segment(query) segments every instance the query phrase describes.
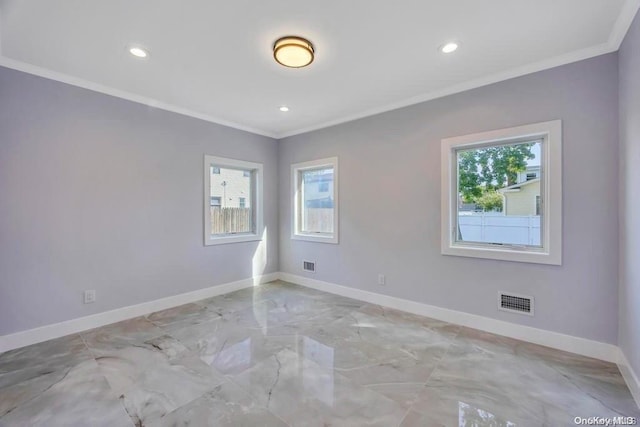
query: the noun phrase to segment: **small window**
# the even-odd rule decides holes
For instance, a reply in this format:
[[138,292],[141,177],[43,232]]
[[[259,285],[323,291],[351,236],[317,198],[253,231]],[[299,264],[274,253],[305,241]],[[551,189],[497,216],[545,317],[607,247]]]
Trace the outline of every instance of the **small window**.
[[[555,121],[442,140],[442,254],[453,255],[561,265],[561,259],[561,122]],[[467,206],[476,206],[473,211]]]
[[292,165],[292,182],[294,206],[292,238],[295,239],[329,243],[338,243],[338,199],[337,195],[338,179],[338,163],[336,157]]
[[[261,240],[263,226],[262,211],[262,164],[223,158],[205,155],[205,198],[208,202],[205,206],[204,240],[206,245]],[[247,173],[250,179],[246,180]]]

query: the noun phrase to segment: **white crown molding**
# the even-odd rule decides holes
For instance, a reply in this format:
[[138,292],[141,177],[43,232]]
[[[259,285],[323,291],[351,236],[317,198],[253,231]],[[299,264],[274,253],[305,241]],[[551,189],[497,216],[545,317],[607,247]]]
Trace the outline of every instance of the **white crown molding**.
[[581,355],[615,363],[619,362],[619,350],[617,346],[610,344],[517,324],[486,317],[439,307],[344,286],[291,274],[280,272],[280,279],[292,283],[326,292],[423,316],[492,333]]
[[0,65],[9,68],[91,90],[157,108],[252,133],[277,139],[281,139],[337,125],[458,93],[529,74],[608,53],[618,50],[637,12],[640,8],[640,0],[626,0],[608,38],[607,42],[502,72],[493,74],[438,90],[422,94],[383,106],[366,110],[340,118],[285,132],[272,132],[248,126],[205,114],[126,91],[117,89],[19,61],[3,56],[0,42]]
[[618,366],[621,373],[638,407],[640,408],[640,380],[638,376],[629,362],[624,353],[620,348]]
[[1,2],[0,5],[0,59],[2,56],[2,19],[3,13],[1,5]]
[[279,277],[277,272],[215,286],[134,305],[120,308],[96,314],[44,326],[7,335],[0,336],[0,353],[14,349],[26,346],[95,328],[174,307],[265,283],[275,280]]
[[633,21],[635,16],[640,8],[640,0],[626,0],[616,21],[608,39],[608,43],[612,49],[612,50],[617,51],[622,43]]
[[[0,55],[0,66],[12,69],[112,96],[149,106],[244,131],[276,139],[281,139],[330,127],[368,117],[470,90],[533,73],[612,52],[617,50],[610,41],[602,44],[571,52],[566,54],[502,72],[483,77],[417,96],[336,119],[282,133],[275,133],[243,125],[218,118],[126,91],[117,89],[13,59]],[[617,22],[626,21],[619,18]]]
[[428,101],[481,87],[544,70],[549,69],[613,52],[618,50],[632,23],[637,12],[640,8],[640,0],[626,0],[608,38],[607,42],[571,52],[516,68],[465,82],[442,89],[426,93],[387,105],[366,110],[349,116],[286,132],[276,134],[277,140],[337,125]]
[[503,81],[552,68],[587,59],[615,51],[608,42],[579,50],[520,67],[450,86],[446,88],[412,97],[398,102],[375,108],[337,119],[283,133],[277,134],[276,138],[280,139],[313,131],[368,117],[390,111],[422,103],[428,101],[478,88]]
[[0,66],[12,69],[75,86],[145,105],[155,108],[191,117],[232,128],[276,139],[276,135],[270,132],[205,114],[174,105],[151,98],[96,83],[63,73],[51,70],[0,55]]

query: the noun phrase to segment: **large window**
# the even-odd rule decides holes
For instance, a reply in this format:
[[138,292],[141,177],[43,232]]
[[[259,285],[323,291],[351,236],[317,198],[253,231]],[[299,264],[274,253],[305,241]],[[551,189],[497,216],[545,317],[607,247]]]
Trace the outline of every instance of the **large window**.
[[442,254],[561,265],[562,212],[561,145],[561,121],[548,122],[446,139],[442,142]]
[[292,181],[294,208],[292,238],[295,239],[329,243],[338,243],[338,162],[336,157],[314,161],[300,163],[292,165]]
[[262,213],[262,164],[205,155],[204,164],[205,201],[204,214],[204,244],[209,245],[260,240],[262,235],[263,222]]

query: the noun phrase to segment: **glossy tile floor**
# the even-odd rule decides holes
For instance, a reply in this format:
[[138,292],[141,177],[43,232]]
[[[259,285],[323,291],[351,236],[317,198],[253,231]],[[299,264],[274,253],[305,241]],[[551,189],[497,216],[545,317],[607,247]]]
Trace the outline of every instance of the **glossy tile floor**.
[[179,425],[210,426],[561,426],[573,425],[574,416],[640,416],[639,412],[615,365],[384,308],[280,282],[244,290],[5,353],[0,355],[0,426],[175,426]]

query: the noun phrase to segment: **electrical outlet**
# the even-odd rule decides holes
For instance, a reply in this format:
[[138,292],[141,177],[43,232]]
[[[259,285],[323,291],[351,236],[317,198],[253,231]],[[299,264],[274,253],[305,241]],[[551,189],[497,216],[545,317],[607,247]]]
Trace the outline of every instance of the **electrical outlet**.
[[378,285],[383,286],[385,286],[386,282],[386,279],[384,274],[379,274],[378,277]]
[[84,293],[84,304],[88,304],[93,303],[96,301],[96,291],[94,290],[85,290]]

